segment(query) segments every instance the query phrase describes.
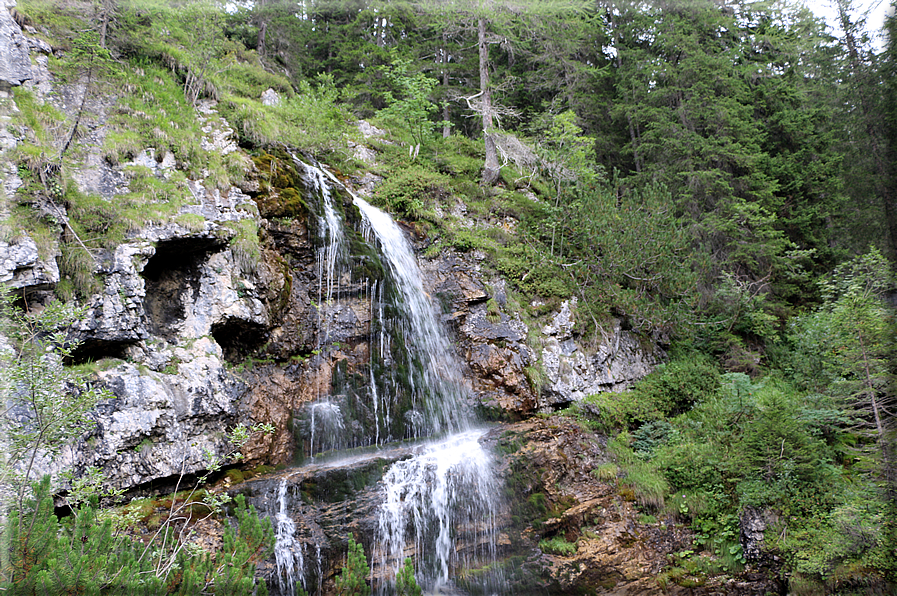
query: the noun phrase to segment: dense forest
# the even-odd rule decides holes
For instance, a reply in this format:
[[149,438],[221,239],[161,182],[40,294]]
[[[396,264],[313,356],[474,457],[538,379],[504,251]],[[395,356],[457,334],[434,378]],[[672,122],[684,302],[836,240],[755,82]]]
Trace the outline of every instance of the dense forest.
[[[58,79],[76,84],[85,123],[94,102],[116,101],[101,152],[108,164],[128,163],[146,146],[175,155],[179,177],[202,177],[223,189],[255,170],[263,184],[286,189],[289,151],[300,151],[332,166],[350,183],[370,172],[379,178],[372,200],[414,228],[425,259],[446,250],[484,253],[484,266],[508,280],[512,304],[532,327],[573,297],[578,302],[577,336],[597,337],[610,317],[668,349],[669,361],[625,393],[599,393],[558,412],[607,437],[617,462],[595,476],[618,479],[651,517],[671,516],[695,529],[696,546],[671,563],[663,581],[679,583],[700,575],[742,572],[746,563],[774,555],[794,594],[890,593],[897,584],[897,428],[895,424],[895,265],[897,257],[897,19],[885,22],[892,35],[878,46],[851,0],[837,0],[837,32],[798,2],[730,0],[541,0],[422,0],[416,3],[355,0],[226,2],[129,0],[19,0],[16,20],[53,47],[48,66]],[[17,120],[30,131],[14,153],[23,186],[4,229],[27,228],[36,239],[56,233],[57,223],[31,209],[40,195],[68,209],[56,296],[73,303],[97,291],[88,247],[113,246],[143,223],[169,217],[182,199],[171,181],[133,170],[130,192],[114,205],[79,192],[66,173],[81,152],[85,126],[16,88]],[[242,151],[213,157],[200,151],[195,108],[211,100],[237,133]],[[745,511],[775,512],[761,555],[744,552],[738,524]],[[359,118],[385,131],[374,166],[356,157]],[[283,192],[259,207],[264,218],[288,220],[302,209],[301,200]],[[258,258],[258,230],[239,228],[236,237],[248,259]],[[538,388],[541,374],[535,366],[529,380]],[[269,88],[277,100],[262,101]]]

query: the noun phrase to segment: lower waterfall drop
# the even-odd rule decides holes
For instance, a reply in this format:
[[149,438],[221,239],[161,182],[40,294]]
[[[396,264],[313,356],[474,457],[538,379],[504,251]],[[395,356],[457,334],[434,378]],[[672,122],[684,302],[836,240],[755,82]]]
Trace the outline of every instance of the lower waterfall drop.
[[277,571],[277,576],[280,592],[286,594],[295,594],[297,577],[304,589],[305,566],[304,559],[304,545],[295,538],[295,525],[289,514],[288,483],[289,477],[285,477],[281,482],[278,488],[278,511],[275,517],[275,559]]
[[[417,581],[431,592],[439,593],[451,584],[450,572],[458,568],[468,569],[493,562],[495,558],[495,521],[498,507],[499,493],[490,456],[479,443],[484,431],[469,431],[423,446],[412,458],[396,462],[384,475],[385,499],[380,510],[373,557],[373,567],[393,579],[403,565],[408,540],[413,540]],[[462,533],[467,550],[457,550],[455,540],[459,538]],[[381,587],[380,594],[390,593]]]

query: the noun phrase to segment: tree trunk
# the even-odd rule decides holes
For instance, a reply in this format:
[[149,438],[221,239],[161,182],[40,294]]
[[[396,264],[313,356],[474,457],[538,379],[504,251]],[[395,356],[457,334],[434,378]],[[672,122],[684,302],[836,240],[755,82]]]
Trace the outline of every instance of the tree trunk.
[[267,22],[268,21],[264,20],[259,24],[259,28],[257,42],[257,52],[261,57],[265,57],[266,53],[265,47],[266,39]]
[[[441,51],[442,75],[442,84],[444,91],[447,97],[449,82],[448,65],[447,35],[443,34],[443,45]],[[443,125],[442,134],[443,138],[448,138],[451,133],[449,104],[446,100],[443,104]]]
[[266,54],[266,44],[267,28],[269,16],[266,12],[269,0],[256,0],[254,9],[255,11],[255,16],[253,20],[257,22],[258,29],[256,49],[259,56],[264,58]]
[[491,186],[498,181],[500,170],[495,142],[491,133],[492,129],[492,112],[491,91],[489,87],[488,58],[488,46],[486,40],[486,23],[484,18],[480,17],[478,23],[479,64],[480,88],[482,102],[482,115],[486,157],[481,181],[482,185]]

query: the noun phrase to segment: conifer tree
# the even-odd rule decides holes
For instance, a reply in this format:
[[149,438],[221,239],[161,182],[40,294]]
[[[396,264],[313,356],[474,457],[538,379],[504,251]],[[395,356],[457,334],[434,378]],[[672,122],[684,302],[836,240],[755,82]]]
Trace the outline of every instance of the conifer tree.
[[351,535],[348,540],[347,562],[343,567],[340,575],[336,578],[335,587],[338,596],[367,596],[370,592],[370,588],[366,581],[368,566],[365,554],[361,544],[356,542]]
[[414,569],[411,558],[406,558],[403,566],[396,575],[396,596],[422,596],[422,589],[417,583],[414,573]]

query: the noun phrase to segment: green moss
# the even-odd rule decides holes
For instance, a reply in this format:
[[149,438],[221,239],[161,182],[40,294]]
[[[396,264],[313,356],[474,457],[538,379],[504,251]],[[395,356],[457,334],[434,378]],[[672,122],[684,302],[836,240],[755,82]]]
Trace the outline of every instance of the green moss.
[[269,465],[259,465],[251,470],[251,474],[260,475],[268,474],[276,470],[274,467]]
[[245,475],[241,470],[237,469],[229,469],[225,474],[225,478],[227,478],[231,484],[237,484],[242,483],[245,479]]
[[254,199],[257,205],[261,216],[267,218],[306,218],[308,213],[308,205],[302,194],[303,183],[301,175],[290,157],[284,154],[275,154],[262,152],[252,157],[260,187],[260,192]]
[[204,231],[207,220],[204,216],[196,214],[186,213],[178,215],[174,218],[174,222],[194,232]]

